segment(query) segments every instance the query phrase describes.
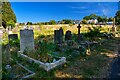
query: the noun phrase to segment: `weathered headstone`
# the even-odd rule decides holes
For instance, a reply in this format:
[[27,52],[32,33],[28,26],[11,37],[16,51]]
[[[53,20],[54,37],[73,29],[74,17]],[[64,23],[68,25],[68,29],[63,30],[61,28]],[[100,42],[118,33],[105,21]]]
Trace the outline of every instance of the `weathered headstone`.
[[54,42],[58,44],[61,44],[63,40],[62,35],[59,30],[54,30]]
[[78,43],[80,43],[81,39],[80,28],[81,28],[80,24],[77,26],[78,30]]
[[69,31],[66,31],[65,38],[65,40],[72,40],[72,38],[71,31],[67,30]]
[[116,32],[115,22],[115,18],[113,18],[113,23],[112,32]]
[[62,28],[61,26],[59,30],[63,37],[64,33]]
[[16,34],[9,34],[8,36],[9,40],[14,40],[18,39],[18,35]]
[[54,30],[54,43],[61,44],[63,41],[63,34],[64,36],[63,29],[61,28],[58,30]]
[[26,50],[30,50],[34,49],[34,35],[33,30],[23,29],[25,30],[20,30],[20,50],[22,51]]

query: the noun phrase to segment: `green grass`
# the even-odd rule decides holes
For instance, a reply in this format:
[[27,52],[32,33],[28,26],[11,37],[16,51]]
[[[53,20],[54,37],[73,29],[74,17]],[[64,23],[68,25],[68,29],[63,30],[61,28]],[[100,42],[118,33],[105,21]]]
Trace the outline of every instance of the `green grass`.
[[[107,54],[100,54],[103,53],[113,54],[116,49],[116,45],[118,44],[118,39],[114,38],[109,39],[103,38],[102,36],[102,41],[103,40],[107,40],[103,43],[99,44],[90,46],[91,54],[92,55],[82,55],[82,52],[86,51],[87,48],[85,46],[85,49],[79,49],[75,47],[79,45],[79,44],[77,44],[77,36],[77,31],[76,27],[72,29],[65,26],[64,28],[63,26],[64,32],[69,29],[72,31],[72,36],[73,42],[68,43],[64,42],[62,47],[60,49],[55,43],[54,45],[53,38],[53,28],[55,27],[48,27],[51,29],[46,30],[46,27],[42,27],[41,30],[36,29],[34,30],[35,42],[35,46],[38,46],[38,50],[33,52],[31,51],[28,55],[34,58],[35,57],[37,58],[38,56],[34,54],[39,54],[45,56],[46,54],[50,54],[54,56],[61,56],[59,57],[65,56],[67,59],[67,63],[56,68],[48,72],[47,72],[41,68],[37,64],[33,63],[30,63],[25,60],[21,58],[17,57],[17,51],[21,50],[20,49],[20,45],[19,40],[10,41],[11,49],[10,53],[13,60],[11,60],[10,64],[12,65],[16,65],[16,61],[17,61],[25,66],[36,73],[36,75],[32,77],[35,78],[56,77],[60,77],[63,75],[69,74],[71,76],[69,77],[74,77],[74,75],[81,76],[84,78],[96,77],[100,77],[101,76],[101,72],[104,67],[108,67],[107,63],[110,63],[110,61],[108,60],[112,59],[108,57]],[[96,30],[95,32],[93,29],[91,33],[90,33],[87,28],[82,28],[82,33],[85,39],[85,40],[96,41],[100,41],[101,39],[98,38],[101,38],[101,37],[97,37],[99,36],[104,34]],[[6,60],[5,55],[6,46],[8,43],[7,36],[5,33],[4,38],[5,39],[6,39],[3,43],[3,50],[2,48],[3,54],[3,58],[2,56],[3,64],[3,76],[6,75],[6,77],[9,76],[9,73],[6,72],[5,68],[4,68],[6,64]],[[60,55],[56,55],[52,53],[54,52],[58,52],[59,54]],[[59,72],[62,72],[63,74],[56,76]],[[103,32],[107,32],[106,28],[101,30],[103,30]],[[76,44],[78,45],[74,46],[71,44]],[[91,38],[91,35],[93,35],[95,36]],[[98,34],[97,36],[94,34]],[[67,78],[67,76],[64,77]],[[74,52],[77,51],[79,52]],[[75,54],[78,53],[80,54]],[[62,51],[63,50],[65,51]]]

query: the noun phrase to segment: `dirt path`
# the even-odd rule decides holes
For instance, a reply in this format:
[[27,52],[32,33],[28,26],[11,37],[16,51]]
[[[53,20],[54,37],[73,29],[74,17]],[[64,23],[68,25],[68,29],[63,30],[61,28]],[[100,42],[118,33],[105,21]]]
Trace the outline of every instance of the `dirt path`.
[[113,63],[111,67],[112,67],[111,70],[110,78],[112,79],[115,78],[119,78],[120,80],[120,41],[119,39],[118,50],[118,57],[116,59]]

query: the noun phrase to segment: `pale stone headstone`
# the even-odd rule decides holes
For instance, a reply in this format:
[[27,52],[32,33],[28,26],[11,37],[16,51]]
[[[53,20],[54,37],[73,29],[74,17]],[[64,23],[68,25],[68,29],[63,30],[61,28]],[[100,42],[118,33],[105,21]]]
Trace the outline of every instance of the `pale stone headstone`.
[[20,30],[20,49],[21,51],[28,50],[33,50],[34,48],[34,35],[33,30],[23,29],[25,30]]
[[116,32],[115,22],[115,18],[113,18],[113,23],[112,32]]

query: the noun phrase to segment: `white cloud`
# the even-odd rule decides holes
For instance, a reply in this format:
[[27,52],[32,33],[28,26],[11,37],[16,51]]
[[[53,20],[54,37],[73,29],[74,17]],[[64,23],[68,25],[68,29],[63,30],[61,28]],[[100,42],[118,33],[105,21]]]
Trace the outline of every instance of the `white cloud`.
[[83,6],[81,7],[72,7],[70,8],[77,9],[84,9],[88,8]]
[[84,11],[73,11],[73,13],[82,13],[80,14],[85,13],[92,13],[90,14],[95,13],[99,13],[99,11],[95,10],[88,10]]

